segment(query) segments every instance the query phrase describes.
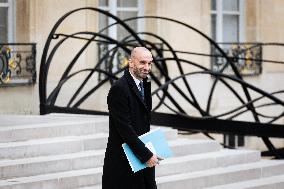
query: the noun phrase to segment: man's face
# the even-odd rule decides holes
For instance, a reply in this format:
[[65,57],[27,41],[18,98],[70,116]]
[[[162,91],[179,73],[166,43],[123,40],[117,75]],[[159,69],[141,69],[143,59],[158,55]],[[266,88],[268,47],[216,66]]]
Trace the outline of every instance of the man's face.
[[147,76],[150,72],[151,71],[151,67],[153,59],[151,54],[149,51],[145,51],[141,50],[143,51],[138,51],[135,55],[131,60],[129,63],[129,67],[132,72],[132,73],[137,79],[141,80],[147,77]]

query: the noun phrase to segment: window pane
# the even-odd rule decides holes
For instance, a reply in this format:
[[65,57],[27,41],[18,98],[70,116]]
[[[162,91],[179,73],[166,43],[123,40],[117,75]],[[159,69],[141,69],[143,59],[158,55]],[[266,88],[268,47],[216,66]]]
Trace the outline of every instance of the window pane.
[[138,0],[118,0],[117,5],[119,7],[137,7],[138,5]]
[[[137,15],[138,15],[136,11],[135,12],[133,11],[126,11],[128,12],[124,11],[119,11],[118,13],[118,17],[123,20],[124,19],[132,17],[137,17]],[[118,26],[117,37],[118,35],[118,40],[122,40],[125,37],[129,35],[130,35],[128,31],[121,26]],[[132,29],[135,31],[137,31],[138,26],[137,24],[137,20],[131,20],[133,21],[129,21],[125,23],[128,24],[131,28]]]
[[0,7],[0,42],[8,42],[8,37],[7,39],[8,33],[8,25],[7,20],[8,12],[8,8],[6,7]]
[[107,0],[99,0],[99,6],[109,6],[109,1]]
[[223,10],[228,11],[238,11],[239,9],[239,0],[223,0]]
[[216,10],[216,0],[211,0],[211,10]]
[[[108,17],[102,14],[99,14],[99,30],[100,30],[106,27],[107,25],[108,27]],[[104,34],[108,35],[108,29],[106,30],[104,30],[103,34]]]
[[5,28],[0,27],[0,43],[7,43],[8,41],[7,36],[7,32]]
[[238,36],[239,30],[239,20],[237,15],[224,15],[223,18],[223,41],[226,42],[238,42],[239,40]]
[[216,35],[216,28],[217,22],[216,24],[217,19],[216,21],[216,15],[214,14],[212,14],[211,19],[211,36],[214,41],[216,41],[217,37],[216,39],[217,36]]

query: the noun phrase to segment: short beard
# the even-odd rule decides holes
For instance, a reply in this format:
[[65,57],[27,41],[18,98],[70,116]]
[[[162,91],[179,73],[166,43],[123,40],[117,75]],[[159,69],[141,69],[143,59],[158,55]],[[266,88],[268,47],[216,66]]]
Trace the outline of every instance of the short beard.
[[148,74],[146,74],[146,75],[141,73],[139,69],[134,67],[133,70],[133,74],[137,77],[135,78],[141,79],[145,79],[146,78]]

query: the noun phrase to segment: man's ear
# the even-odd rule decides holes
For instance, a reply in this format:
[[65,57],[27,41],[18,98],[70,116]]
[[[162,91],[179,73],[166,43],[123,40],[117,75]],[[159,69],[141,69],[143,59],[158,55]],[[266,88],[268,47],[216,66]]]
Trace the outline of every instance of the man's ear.
[[132,67],[132,60],[133,59],[129,58],[128,65],[130,67]]

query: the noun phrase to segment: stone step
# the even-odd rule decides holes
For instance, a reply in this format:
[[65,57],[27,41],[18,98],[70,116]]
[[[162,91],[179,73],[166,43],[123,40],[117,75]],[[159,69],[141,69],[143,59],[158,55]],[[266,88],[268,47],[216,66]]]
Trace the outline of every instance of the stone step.
[[100,185],[94,185],[92,186],[82,187],[76,189],[102,189],[102,186]]
[[[99,167],[103,166],[104,149],[98,150],[92,150],[97,149],[96,142],[101,142],[99,141],[106,137],[99,135],[91,135],[79,140],[71,141],[76,144],[75,147],[71,146],[65,146],[69,144],[70,140],[65,140],[64,139],[65,143],[62,142],[52,143],[51,142],[52,146],[46,146],[51,143],[40,144],[38,141],[33,143],[34,145],[19,146],[22,148],[21,152],[25,151],[24,155],[28,158],[14,159],[5,159],[0,161],[0,168],[1,178],[9,178],[29,176],[40,174],[44,174],[63,171],[66,171],[74,169],[78,169]],[[185,151],[189,151],[194,148],[198,141],[193,142],[190,140],[179,139],[179,140],[169,142],[171,147],[175,154],[175,158],[167,163],[166,167],[171,167],[173,165],[172,161],[178,161],[182,162],[183,160],[178,158],[178,155],[182,153],[178,151],[183,147]],[[24,156],[18,152],[20,148],[16,148],[14,153],[9,155],[14,157]],[[188,162],[184,161],[184,163],[194,162],[194,158],[188,158]],[[206,145],[209,143],[204,143],[204,141],[199,141],[200,146]],[[59,148],[67,148],[69,149],[64,151]],[[53,145],[57,147],[57,149],[52,149]],[[36,151],[37,149],[41,149],[41,151]],[[2,154],[7,156],[6,152]],[[25,147],[27,148],[26,150],[22,149]],[[37,154],[29,154],[33,152]],[[38,155],[46,155],[44,156],[36,156]],[[175,170],[180,171],[180,168]],[[205,162],[209,160],[204,159]],[[182,166],[181,165],[177,163],[178,166]],[[40,147],[37,145],[43,145]],[[166,162],[169,160],[163,160]],[[206,154],[203,155],[205,158]],[[97,144],[100,146],[102,144]],[[5,149],[10,149],[9,147]],[[186,165],[183,167],[187,167]]]
[[[86,135],[76,136],[70,136],[38,139],[26,141],[0,143],[0,159],[14,159],[27,158],[31,157],[53,155],[57,154],[72,153],[89,150],[100,149],[104,149],[106,148],[108,133],[99,133],[97,134]],[[186,139],[180,139],[176,140],[169,140],[169,144],[175,146],[173,150],[175,155],[180,155],[191,152],[192,153],[204,152],[207,150],[211,151],[218,149],[218,143],[214,142],[205,141],[193,141]],[[176,137],[176,130],[168,129],[163,129],[167,138],[172,139]],[[183,150],[183,147],[189,145],[193,148],[191,150],[187,149]],[[197,148],[202,142],[201,149]],[[210,148],[211,150],[207,149]]]
[[96,115],[82,114],[78,114],[62,113],[49,113],[51,114],[47,114],[43,116],[56,117],[65,117],[69,118],[69,117],[84,118],[96,118],[107,117],[109,116],[100,115]]
[[88,169],[76,170],[64,172],[56,173],[26,177],[15,178],[13,179],[0,180],[0,189],[68,189],[94,185],[101,183],[102,169],[103,168],[91,168],[93,169]]
[[274,176],[265,178],[257,179],[241,182],[230,184],[225,185],[221,185],[213,187],[205,188],[208,189],[283,189],[284,187],[284,175],[279,175],[281,176]]
[[104,149],[98,150],[85,151],[77,153],[65,154],[49,156],[36,157],[23,159],[9,160],[0,161],[0,179],[7,179],[19,177],[25,177],[45,174],[75,170],[91,168],[102,167],[103,163],[105,150]]
[[[21,125],[5,126],[0,126],[0,143],[15,142],[38,139],[59,137],[72,136],[77,136],[95,134],[102,132],[107,133],[108,131],[108,119],[104,118],[99,118],[95,120],[91,119],[79,119],[67,121],[66,120],[62,121],[36,124]],[[165,135],[168,140],[172,140],[177,138],[177,130],[165,127],[161,127],[161,128]],[[152,126],[151,128],[154,129],[158,127]]]
[[104,133],[98,133],[98,134],[79,136],[73,136],[54,138],[40,139],[21,142],[0,143],[0,159],[16,159],[33,157],[40,156],[56,155],[61,154],[72,153],[91,150],[100,149],[105,149],[107,141],[108,134]]
[[[168,176],[156,177],[157,184],[159,189],[181,189],[186,187],[186,189],[200,189],[204,188],[209,189],[283,189],[284,177],[283,173],[284,161],[275,161],[263,160],[258,162],[240,165],[236,165],[227,167],[212,169],[190,173],[179,174]],[[101,189],[101,184],[96,184],[91,186],[85,187],[80,187],[77,189]],[[271,173],[271,169],[276,170]],[[276,169],[280,166],[280,170]],[[265,186],[269,183],[269,187]],[[234,183],[230,184],[225,185],[227,183]],[[251,187],[245,187],[247,186],[253,186]]]
[[183,173],[187,173],[197,171],[209,169],[220,167],[224,167],[239,164],[243,164],[247,163],[256,162],[260,160],[260,151],[244,150],[235,150],[223,149],[219,151],[206,153],[189,155],[169,158],[161,161],[160,166],[157,166],[156,171],[156,176],[163,176]]
[[[103,162],[104,154],[105,150],[94,150],[90,151],[85,151],[76,153],[48,156],[37,157],[21,159],[11,160],[4,160],[0,161],[0,178],[9,178],[29,176],[64,171],[75,170],[79,169],[100,167],[103,166]],[[156,174],[160,176],[185,172],[189,172],[201,170],[210,168],[223,166],[230,165],[234,163],[246,163],[255,161],[259,160],[259,152],[242,150],[241,151],[235,150],[223,150],[216,152],[192,155],[177,157],[170,158],[162,161],[160,166],[158,166]]]
[[[253,162],[259,160],[260,156],[259,152],[254,151],[242,150],[239,151],[238,150],[224,150],[224,153],[220,153],[220,151],[218,155],[213,153],[209,153],[194,155],[189,156],[192,160],[200,158],[202,154],[204,157],[212,155],[212,159],[218,158],[217,163],[218,161],[218,165],[216,165],[216,161],[214,166],[218,166],[224,169],[226,168],[222,167],[223,166],[228,166],[231,164],[235,165],[239,163],[239,164],[243,164]],[[190,172],[196,171],[199,173],[201,172],[197,170],[204,165],[201,164],[204,163],[204,162],[200,161],[200,166],[196,165],[197,162],[182,162],[180,167],[178,167],[178,165],[172,165],[166,169],[171,172],[168,174],[174,174],[171,176],[175,177],[175,175],[179,175],[179,174],[175,172],[179,170],[180,169],[184,169],[181,171],[183,171],[188,174]],[[162,178],[166,177],[158,170],[162,168],[160,167],[167,166],[168,163],[169,164],[173,163],[173,160],[178,160],[174,163],[178,164],[178,161],[185,157],[179,157],[181,158],[173,159],[175,158],[170,158],[159,165],[156,169],[156,177],[158,178]],[[236,158],[229,157],[231,156],[235,156],[233,154],[238,157],[242,159],[240,161]],[[204,169],[208,170],[208,168],[212,168],[210,166],[206,167],[205,165]],[[93,187],[100,188],[100,184],[95,186],[91,186]],[[213,162],[205,162],[209,165],[211,163],[215,163]],[[180,168],[183,164],[184,168]],[[215,170],[213,169],[209,169],[213,171]],[[233,151],[237,151],[239,152],[233,152]],[[167,175],[168,173],[164,174]],[[196,170],[193,169],[196,168]],[[224,154],[227,153],[226,155]],[[242,156],[244,157],[239,157]]]
[[59,137],[70,136],[95,134],[101,132],[108,132],[108,118],[102,118],[92,119],[91,118],[87,119],[78,118],[76,119],[72,118],[64,119],[59,120],[52,118],[53,119],[42,123],[43,122],[26,122],[26,124],[16,123],[11,124],[5,123],[8,125],[1,124],[0,131],[0,142],[13,142],[30,140],[37,139]]
[[187,189],[195,189],[209,187],[231,183],[233,183],[255,179],[258,179],[262,177],[283,174],[284,166],[284,161],[263,160],[255,163],[244,164],[240,165],[236,165],[223,168],[209,169],[204,171],[200,171],[191,173],[186,173],[167,176],[159,177],[156,179],[159,189],[163,189],[182,188],[187,185]]
[[79,115],[66,117],[65,116],[61,117],[58,116],[56,117],[48,115],[4,115],[0,115],[1,124],[1,128],[17,126],[39,125],[43,124],[47,124],[59,122],[72,121],[78,122],[79,121],[90,120],[95,121],[103,119],[108,120],[108,117],[106,116],[100,116],[88,117],[88,118],[80,116]]
[[179,138],[176,140],[168,141],[169,145],[173,152],[174,156],[182,156],[186,155],[203,153],[210,152],[219,151],[221,148],[220,144],[213,140],[205,140],[193,139]]
[[[170,140],[174,140],[178,138],[178,130],[170,128],[164,127],[160,127],[162,132],[163,132],[165,136],[168,141]],[[153,126],[151,126],[151,130],[154,129],[158,128],[159,127]]]
[[[46,138],[60,137],[69,136],[75,136],[95,134],[101,132],[107,133],[109,129],[108,122],[108,117],[104,116],[90,116],[82,115],[84,116],[72,115],[54,115],[50,116],[29,116],[25,117],[21,116],[10,116],[3,118],[3,116],[0,116],[1,123],[0,130],[0,143],[14,142]],[[172,128],[161,127],[165,134],[168,140],[171,140],[177,138],[177,130],[171,129]],[[156,126],[152,126],[152,130],[158,127]]]
[[[0,116],[1,123],[0,130],[0,189],[101,189],[101,181],[103,160],[108,134],[108,116],[69,115],[55,114],[57,115],[35,116]],[[158,189],[186,188],[188,189],[193,188],[195,189],[207,187],[213,189],[221,187],[228,188],[260,189],[267,188],[283,188],[284,161],[266,160],[260,161],[260,153],[256,151],[244,150],[234,150],[222,149],[220,145],[216,141],[208,140],[195,140],[177,137],[177,130],[165,127],[161,127],[173,152],[174,157],[163,160],[156,170]],[[157,126],[151,126],[153,130]]]

